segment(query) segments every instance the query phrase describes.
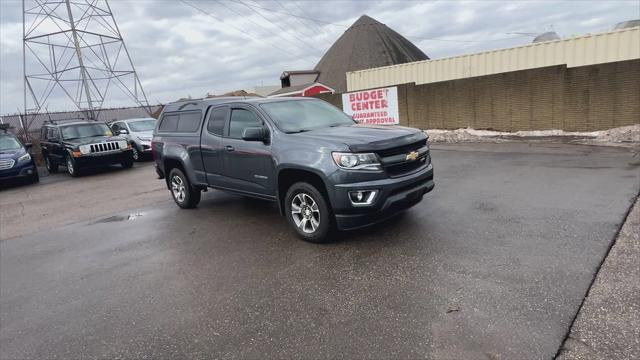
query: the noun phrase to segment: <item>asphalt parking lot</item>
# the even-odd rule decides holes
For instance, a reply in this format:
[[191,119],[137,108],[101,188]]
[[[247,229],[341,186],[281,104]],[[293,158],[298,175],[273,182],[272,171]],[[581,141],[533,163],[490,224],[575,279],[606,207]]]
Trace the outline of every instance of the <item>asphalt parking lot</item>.
[[[104,180],[123,198],[130,190],[117,179],[123,177],[136,182],[135,194],[149,188],[147,197],[125,203],[119,211],[82,217],[39,231],[20,230],[0,242],[0,358],[162,357],[301,358],[341,357],[346,358],[532,359],[553,358],[561,344],[597,270],[640,187],[640,159],[628,149],[552,144],[496,144],[434,145],[433,153],[437,187],[420,204],[396,218],[364,230],[344,234],[332,244],[318,245],[298,241],[273,204],[213,191],[206,193],[197,210],[182,210],[175,206],[148,164],[139,168],[135,179],[119,170],[40,186],[68,187],[71,181],[92,183]],[[12,197],[22,189],[8,189],[0,197]],[[95,201],[96,193],[87,190],[84,201]],[[113,197],[100,198],[111,208]]]

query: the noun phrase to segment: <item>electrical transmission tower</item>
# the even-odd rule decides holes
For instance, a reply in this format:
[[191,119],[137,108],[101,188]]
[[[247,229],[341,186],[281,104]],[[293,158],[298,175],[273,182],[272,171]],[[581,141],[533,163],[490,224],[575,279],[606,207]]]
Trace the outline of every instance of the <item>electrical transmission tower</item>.
[[58,101],[67,97],[78,110],[85,111],[88,118],[96,120],[102,105],[116,103],[120,105],[132,102],[150,112],[150,108],[144,91],[107,0],[23,0],[23,57],[24,79],[24,106],[25,114],[36,114],[47,108],[50,101]]

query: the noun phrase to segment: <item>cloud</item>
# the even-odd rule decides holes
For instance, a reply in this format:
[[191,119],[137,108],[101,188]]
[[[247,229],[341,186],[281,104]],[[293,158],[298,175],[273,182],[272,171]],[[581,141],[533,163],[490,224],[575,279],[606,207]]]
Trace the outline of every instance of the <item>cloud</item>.
[[[283,70],[312,68],[333,42],[363,13],[382,22],[407,37],[432,58],[437,58],[525,44],[533,38],[511,33],[539,33],[553,29],[562,36],[609,30],[616,22],[628,20],[640,11],[638,1],[504,1],[319,1],[187,0],[210,15],[204,13],[177,0],[111,0],[110,4],[150,103],[172,101],[188,95],[199,97],[209,92],[218,93],[239,89],[248,89],[259,84],[278,84],[280,74]],[[22,107],[22,4],[20,0],[1,0],[0,9],[0,114],[11,113]],[[74,106],[58,91],[51,94],[49,109],[70,109]],[[117,88],[112,87],[105,105],[133,105]],[[321,20],[316,22],[287,14],[296,14]],[[26,65],[35,67],[35,61],[31,58]],[[441,41],[432,38],[460,41]]]

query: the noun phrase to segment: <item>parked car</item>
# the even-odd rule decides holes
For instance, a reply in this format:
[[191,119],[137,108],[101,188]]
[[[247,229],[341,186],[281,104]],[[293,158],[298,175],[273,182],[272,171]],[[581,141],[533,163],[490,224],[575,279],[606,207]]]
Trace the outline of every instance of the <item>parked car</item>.
[[67,172],[72,176],[77,177],[84,168],[120,164],[125,168],[131,168],[133,164],[132,147],[125,138],[113,135],[111,129],[104,123],[93,121],[57,121],[45,123],[41,130],[41,138],[40,143],[47,170],[51,173],[56,173],[60,165],[66,166]]
[[16,136],[10,133],[8,124],[0,124],[0,181],[14,180],[22,182],[39,182],[39,177],[35,163],[29,152],[31,145],[30,143],[23,144]]
[[151,151],[151,142],[154,128],[155,128],[157,120],[153,118],[141,118],[137,119],[131,119],[116,121],[111,123],[110,126],[114,134],[121,136],[127,139],[132,146],[132,156],[135,161],[139,161],[146,155],[150,155]]
[[281,212],[301,238],[318,243],[328,240],[332,231],[354,229],[383,220],[420,202],[425,194],[434,188],[433,171],[426,134],[420,130],[398,126],[359,125],[337,108],[319,99],[301,98],[258,98],[252,99],[217,98],[168,104],[164,109],[154,133],[153,148],[158,175],[165,180],[175,202],[182,208],[192,208],[198,204],[202,191],[209,187],[276,202]]

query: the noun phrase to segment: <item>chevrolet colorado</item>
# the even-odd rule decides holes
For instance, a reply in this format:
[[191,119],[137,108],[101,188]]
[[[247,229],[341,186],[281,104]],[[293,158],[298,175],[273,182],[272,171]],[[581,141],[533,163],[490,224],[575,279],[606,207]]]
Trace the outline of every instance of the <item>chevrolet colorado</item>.
[[434,188],[433,173],[427,137],[421,130],[398,126],[361,125],[335,107],[319,99],[307,98],[239,98],[235,97],[183,101],[166,105],[155,129],[151,146],[158,175],[165,180],[175,202],[182,208],[194,208],[200,201],[201,191],[213,188],[276,202],[281,213],[304,240],[315,242],[328,241],[333,230],[349,230],[369,225],[387,218],[420,202],[425,194]]

